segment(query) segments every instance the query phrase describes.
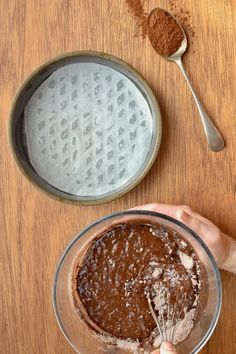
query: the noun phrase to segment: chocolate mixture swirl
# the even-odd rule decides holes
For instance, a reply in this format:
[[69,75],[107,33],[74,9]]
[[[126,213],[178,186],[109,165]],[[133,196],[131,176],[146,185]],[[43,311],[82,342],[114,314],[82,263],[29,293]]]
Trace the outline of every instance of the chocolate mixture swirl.
[[157,313],[163,309],[166,317],[167,301],[171,310],[175,309],[181,319],[190,310],[197,307],[201,283],[201,275],[198,258],[192,247],[177,233],[168,228],[158,225],[138,224],[122,224],[109,229],[99,236],[89,247],[81,265],[75,265],[73,277],[73,290],[75,305],[82,303],[90,319],[104,332],[115,337],[123,339],[137,339],[141,341],[150,335],[156,326],[148,307],[147,294],[151,294]]

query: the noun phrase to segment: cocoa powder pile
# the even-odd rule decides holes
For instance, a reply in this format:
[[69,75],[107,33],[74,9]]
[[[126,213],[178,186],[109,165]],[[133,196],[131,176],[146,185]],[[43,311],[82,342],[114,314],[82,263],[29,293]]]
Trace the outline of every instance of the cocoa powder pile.
[[184,35],[182,30],[176,19],[166,11],[160,8],[156,8],[151,12],[149,16],[148,27],[148,35],[151,42],[154,48],[160,55],[165,56],[170,56],[176,52],[180,47],[184,39]]

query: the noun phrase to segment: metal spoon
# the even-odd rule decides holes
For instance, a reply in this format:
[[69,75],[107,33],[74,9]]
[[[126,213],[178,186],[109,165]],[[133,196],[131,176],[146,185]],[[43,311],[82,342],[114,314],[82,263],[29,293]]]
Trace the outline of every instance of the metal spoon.
[[[178,65],[182,72],[188,84],[198,109],[203,126],[204,130],[210,149],[216,152],[221,151],[225,146],[223,138],[218,130],[206,112],[204,108],[194,90],[191,84],[182,62],[182,56],[185,52],[187,47],[187,38],[185,33],[182,27],[176,18],[170,14],[169,15],[173,17],[179,25],[183,32],[183,36],[184,38],[180,47],[175,53],[168,57],[163,57],[168,60],[173,61]],[[154,9],[149,15],[148,20],[148,24],[153,13],[157,9]],[[149,38],[153,46],[153,44],[149,35]],[[155,46],[154,47],[155,50]]]

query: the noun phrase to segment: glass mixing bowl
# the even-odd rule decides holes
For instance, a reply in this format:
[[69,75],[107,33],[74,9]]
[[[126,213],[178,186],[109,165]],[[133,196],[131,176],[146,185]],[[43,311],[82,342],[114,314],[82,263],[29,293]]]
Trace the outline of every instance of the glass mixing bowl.
[[75,351],[81,354],[103,353],[111,353],[124,354],[132,353],[128,350],[120,349],[111,350],[110,346],[93,334],[84,321],[78,314],[75,309],[72,295],[72,273],[75,261],[82,259],[91,241],[109,227],[113,225],[129,222],[142,222],[150,224],[157,223],[169,227],[183,236],[193,247],[205,269],[205,274],[203,278],[202,291],[207,288],[204,304],[201,306],[200,315],[188,337],[176,347],[179,352],[195,354],[203,347],[210,337],[217,323],[220,313],[222,298],[222,291],[220,275],[216,264],[212,255],[207,247],[196,233],[175,219],[159,213],[138,210],[136,211],[128,211],[112,214],[96,221],[83,230],[68,246],[65,250],[60,260],[56,270],[53,287],[53,304],[56,317],[59,325],[63,333]]

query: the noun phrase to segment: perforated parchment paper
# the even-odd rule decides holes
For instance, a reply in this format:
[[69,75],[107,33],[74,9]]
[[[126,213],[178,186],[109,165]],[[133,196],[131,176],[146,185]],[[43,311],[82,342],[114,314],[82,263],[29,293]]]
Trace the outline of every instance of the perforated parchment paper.
[[30,99],[25,109],[25,125],[27,144],[30,161],[38,174],[50,184],[62,191],[80,196],[99,196],[110,192],[115,189],[121,189],[132,177],[136,175],[147,157],[151,142],[153,127],[153,122],[151,112],[145,98],[131,80],[118,71],[104,65],[89,62],[87,63],[82,62],[64,66],[57,70],[39,86]]

